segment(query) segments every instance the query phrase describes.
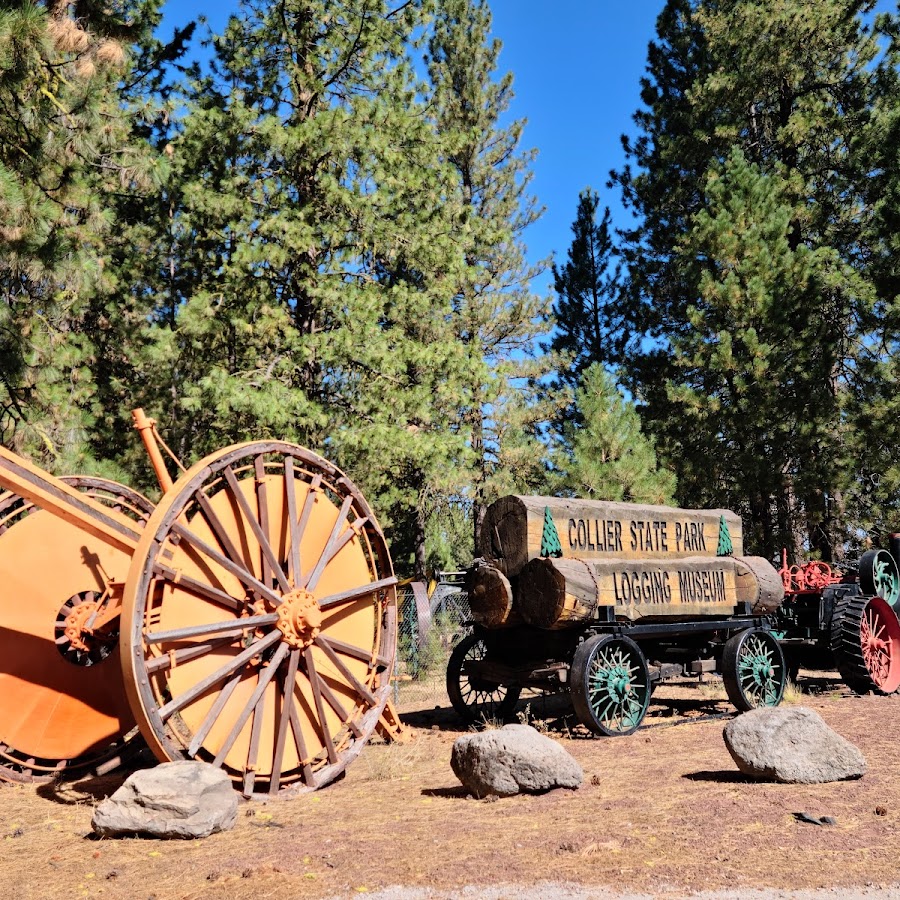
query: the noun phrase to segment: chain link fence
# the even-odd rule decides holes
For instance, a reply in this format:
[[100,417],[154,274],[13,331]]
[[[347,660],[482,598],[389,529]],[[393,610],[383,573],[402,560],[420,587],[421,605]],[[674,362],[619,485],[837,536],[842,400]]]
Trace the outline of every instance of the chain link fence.
[[469,604],[463,581],[464,572],[441,573],[430,595],[424,583],[416,582],[401,586],[398,591],[398,650],[394,676],[394,699],[399,711],[405,712],[449,706],[445,679],[447,663],[453,648],[471,630],[467,623],[471,617]]

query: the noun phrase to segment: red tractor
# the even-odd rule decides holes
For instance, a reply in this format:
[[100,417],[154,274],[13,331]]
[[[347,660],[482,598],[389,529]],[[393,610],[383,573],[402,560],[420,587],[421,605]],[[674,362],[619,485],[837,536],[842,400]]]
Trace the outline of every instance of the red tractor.
[[858,693],[892,693],[900,687],[900,574],[896,560],[900,551],[900,534],[891,537],[891,550],[871,550],[863,553],[857,566],[840,573],[821,561],[813,561],[800,566],[789,566],[785,551],[780,572],[785,591],[784,601],[774,615],[774,628],[779,637],[791,674],[801,667],[819,669],[836,667],[847,684]]

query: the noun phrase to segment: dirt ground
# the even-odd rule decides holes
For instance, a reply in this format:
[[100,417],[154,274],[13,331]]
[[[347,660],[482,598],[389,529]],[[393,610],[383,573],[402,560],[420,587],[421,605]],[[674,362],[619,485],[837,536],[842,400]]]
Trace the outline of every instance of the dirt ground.
[[[605,891],[676,897],[702,891],[730,889],[732,898],[753,896],[752,889],[835,889],[828,896],[895,895],[882,889],[900,884],[900,834],[899,697],[855,697],[835,680],[820,678],[809,683],[815,692],[790,700],[812,708],[867,755],[868,771],[861,780],[814,786],[793,786],[751,782],[738,774],[720,736],[731,710],[719,685],[680,685],[659,687],[644,726],[627,738],[592,739],[569,719],[535,719],[536,707],[528,711],[533,723],[561,741],[585,769],[582,789],[490,801],[467,798],[449,767],[451,747],[461,727],[447,710],[407,713],[417,739],[407,745],[369,745],[341,781],[317,793],[288,801],[242,804],[234,830],[201,841],[95,840],[89,825],[94,804],[117,787],[121,777],[41,787],[0,784],[0,896],[15,898],[107,897],[112,898],[343,898],[366,892],[399,899],[423,896],[417,888],[429,887],[448,897],[609,896]],[[797,821],[797,812],[835,817],[836,825],[818,826]]]

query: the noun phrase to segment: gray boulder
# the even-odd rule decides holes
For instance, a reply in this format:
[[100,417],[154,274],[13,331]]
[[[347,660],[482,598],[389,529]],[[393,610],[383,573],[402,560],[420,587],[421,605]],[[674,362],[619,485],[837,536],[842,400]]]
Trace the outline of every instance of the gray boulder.
[[133,773],[113,795],[100,803],[93,814],[92,825],[95,832],[106,837],[129,836],[146,836],[162,838],[196,838],[227,830],[234,826],[237,814],[238,798],[226,773],[206,763],[194,761],[175,761]]
[[577,761],[558,743],[526,725],[512,724],[500,729],[465,735],[454,741],[451,759],[452,769],[464,786],[477,798],[489,795],[510,796],[522,792],[536,793],[559,787],[576,788],[583,782],[583,770]]
[[860,777],[866,772],[866,760],[858,748],[836,733],[811,709],[800,707],[790,708],[758,708],[746,713],[729,722],[724,731],[724,739],[727,747],[742,773],[759,779],[788,783],[809,784],[829,782]]

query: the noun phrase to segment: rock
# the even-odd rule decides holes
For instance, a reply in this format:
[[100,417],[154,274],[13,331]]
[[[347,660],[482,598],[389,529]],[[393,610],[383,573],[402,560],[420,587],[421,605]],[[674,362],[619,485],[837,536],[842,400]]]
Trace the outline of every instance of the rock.
[[453,771],[468,790],[479,799],[488,795],[509,796],[522,792],[537,793],[557,787],[577,788],[583,781],[583,770],[577,761],[558,743],[526,725],[512,724],[499,729],[461,736],[454,742],[451,759]]
[[133,773],[113,795],[100,803],[93,814],[92,827],[97,834],[109,837],[138,835],[165,838],[198,838],[234,827],[239,799],[226,772],[206,763],[186,760],[166,763]]
[[789,783],[809,784],[829,782],[860,777],[866,772],[866,760],[857,748],[835,732],[811,709],[801,707],[787,708],[758,708],[746,713],[729,722],[724,731],[725,743],[741,772],[754,778]]

